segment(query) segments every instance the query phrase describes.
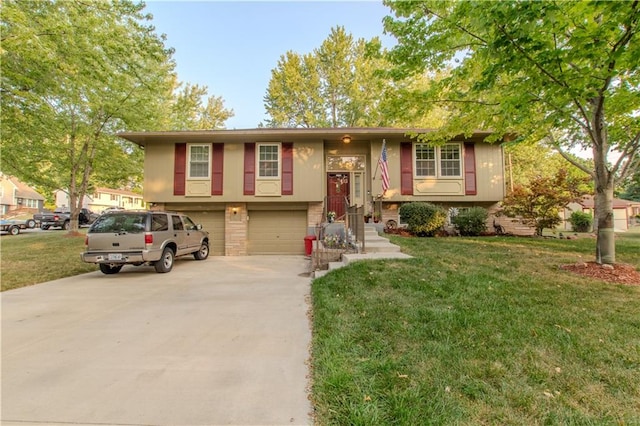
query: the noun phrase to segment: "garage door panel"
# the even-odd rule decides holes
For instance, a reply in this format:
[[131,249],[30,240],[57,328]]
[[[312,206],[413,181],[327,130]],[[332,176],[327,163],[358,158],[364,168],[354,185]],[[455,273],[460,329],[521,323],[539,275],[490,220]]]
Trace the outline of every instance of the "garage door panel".
[[201,224],[204,230],[208,231],[210,235],[210,254],[223,256],[225,253],[225,215],[223,211],[204,212],[200,211],[198,212],[184,212],[197,224]]
[[250,211],[249,214],[250,219],[248,233],[248,254],[304,254],[304,240],[307,230],[307,211],[294,210],[296,211]]

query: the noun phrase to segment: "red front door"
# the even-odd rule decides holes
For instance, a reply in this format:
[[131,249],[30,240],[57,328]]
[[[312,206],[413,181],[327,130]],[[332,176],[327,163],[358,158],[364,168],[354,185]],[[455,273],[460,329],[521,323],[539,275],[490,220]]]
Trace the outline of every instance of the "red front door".
[[328,173],[327,188],[327,211],[334,211],[336,214],[336,219],[341,220],[346,213],[345,206],[350,204],[349,189],[350,188],[349,181],[349,173]]

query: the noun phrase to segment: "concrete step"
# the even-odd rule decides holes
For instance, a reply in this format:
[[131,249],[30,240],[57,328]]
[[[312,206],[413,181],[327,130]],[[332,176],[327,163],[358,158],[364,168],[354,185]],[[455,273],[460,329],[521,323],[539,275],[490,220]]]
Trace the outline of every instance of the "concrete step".
[[[338,269],[339,268],[344,266],[344,262],[343,261],[339,261],[337,262],[329,262],[328,266],[328,270]],[[344,258],[344,255],[343,256]]]
[[365,241],[365,245],[364,250],[367,253],[377,253],[386,252],[390,253],[395,252],[400,252],[401,248],[394,244],[389,243],[388,241],[384,242],[373,242]]
[[351,262],[360,260],[373,259],[409,259],[413,257],[405,253],[397,252],[385,252],[377,253],[373,253],[351,253],[343,255],[343,262],[345,265]]
[[364,237],[365,242],[379,242],[390,241],[388,240],[390,239],[379,236],[369,236],[365,235],[365,239]]

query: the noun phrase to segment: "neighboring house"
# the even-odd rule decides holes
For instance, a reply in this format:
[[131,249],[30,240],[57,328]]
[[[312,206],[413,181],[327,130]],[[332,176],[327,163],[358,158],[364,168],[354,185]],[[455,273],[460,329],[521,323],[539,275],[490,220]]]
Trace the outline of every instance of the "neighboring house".
[[[144,198],[153,208],[185,212],[212,233],[211,253],[219,255],[284,254],[304,254],[304,237],[315,232],[316,227],[324,222],[328,211],[335,211],[338,221],[345,212],[345,204],[363,206],[368,211],[381,207],[383,223],[393,220],[399,223],[398,209],[403,202],[426,201],[459,208],[479,206],[494,210],[505,195],[503,150],[500,145],[482,142],[490,133],[478,132],[469,138],[459,137],[437,147],[418,142],[405,135],[415,129],[362,128],[298,129],[266,129],[158,132],[129,132],[118,135],[144,148]],[[384,140],[387,146],[389,189],[382,195],[379,161]]]
[[39,212],[43,210],[44,206],[44,197],[35,190],[24,183],[17,178],[0,173],[0,214],[6,214],[13,210],[24,209],[28,209],[34,212]]
[[[638,202],[614,198],[612,203],[614,218],[614,231],[619,232],[627,231],[631,227],[637,225],[636,216],[640,214],[640,202]],[[581,211],[589,214],[594,218],[594,200],[592,195],[584,196],[579,202],[571,203],[561,213],[564,223],[564,230],[571,230],[572,227],[569,219],[573,211]]]
[[[126,209],[145,209],[145,204],[142,195],[130,191],[104,188],[96,188],[93,193],[84,197],[81,208],[86,208],[94,212],[99,213],[103,212],[106,208],[120,207]],[[56,206],[62,208],[70,206],[70,198],[67,192],[62,190],[55,191]]]

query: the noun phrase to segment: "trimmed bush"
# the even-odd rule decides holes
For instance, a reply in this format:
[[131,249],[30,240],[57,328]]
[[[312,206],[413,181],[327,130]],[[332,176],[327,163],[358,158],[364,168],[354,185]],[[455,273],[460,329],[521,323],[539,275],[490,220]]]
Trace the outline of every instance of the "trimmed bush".
[[592,228],[592,220],[593,222],[592,216],[588,213],[583,212],[579,211],[575,211],[570,215],[569,221],[572,226],[572,230],[575,232],[589,232]]
[[399,212],[402,221],[407,223],[407,227],[410,232],[417,236],[433,236],[438,230],[442,229],[445,223],[447,215],[446,211],[442,207],[426,202],[414,202],[404,204],[400,207]]
[[488,217],[488,212],[485,208],[479,207],[473,207],[468,209],[462,210],[456,215],[452,217],[451,221],[455,227],[462,236],[478,236],[487,230],[486,224]]

